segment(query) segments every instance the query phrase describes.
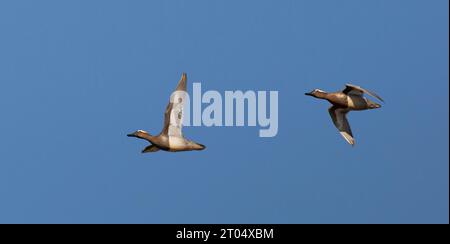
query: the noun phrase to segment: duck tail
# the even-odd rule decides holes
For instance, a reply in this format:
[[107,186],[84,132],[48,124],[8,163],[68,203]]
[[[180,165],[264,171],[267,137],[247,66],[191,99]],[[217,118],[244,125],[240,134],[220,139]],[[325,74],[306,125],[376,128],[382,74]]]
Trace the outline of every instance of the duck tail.
[[383,107],[379,104],[369,100],[368,103],[368,108],[371,109],[375,109]]

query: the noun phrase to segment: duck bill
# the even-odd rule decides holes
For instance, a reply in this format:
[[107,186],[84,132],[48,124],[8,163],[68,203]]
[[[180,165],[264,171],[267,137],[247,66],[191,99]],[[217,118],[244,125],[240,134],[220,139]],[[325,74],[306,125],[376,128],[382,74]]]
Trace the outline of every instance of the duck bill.
[[313,96],[312,93],[305,93],[305,95],[309,96]]

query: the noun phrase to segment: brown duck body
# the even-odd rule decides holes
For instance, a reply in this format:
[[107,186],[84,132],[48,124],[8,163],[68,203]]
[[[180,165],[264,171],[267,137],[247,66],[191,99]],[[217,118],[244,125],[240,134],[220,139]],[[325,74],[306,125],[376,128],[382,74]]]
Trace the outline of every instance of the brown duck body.
[[151,145],[147,147],[142,151],[143,153],[150,152],[154,152],[160,150],[168,151],[173,152],[183,151],[202,150],[206,147],[201,144],[197,143],[181,137],[173,137],[162,133],[156,136],[151,135],[145,131],[141,130],[137,131],[127,136],[143,139],[151,143]]
[[187,97],[186,88],[187,76],[184,72],[175,91],[171,96],[164,115],[164,126],[160,134],[156,136],[152,136],[147,132],[143,130],[139,130],[126,136],[134,137],[146,140],[152,144],[148,146],[141,153],[155,152],[161,150],[173,152],[183,151],[202,150],[207,148],[203,145],[192,141],[185,138],[182,133],[183,110]]
[[332,104],[338,107],[344,108],[348,108],[350,110],[364,110],[378,108],[382,106],[364,97],[355,95],[349,95],[345,94],[342,92],[334,92],[332,93],[326,93],[324,98],[330,102]]
[[354,145],[355,143],[352,132],[350,126],[346,117],[347,113],[351,111],[356,111],[380,108],[382,106],[362,96],[366,93],[383,101],[379,96],[374,93],[364,89],[358,86],[347,84],[345,89],[341,91],[336,92],[328,93],[319,89],[316,89],[309,93],[304,94],[320,99],[328,100],[332,105],[328,110],[334,124],[344,138],[349,144]]

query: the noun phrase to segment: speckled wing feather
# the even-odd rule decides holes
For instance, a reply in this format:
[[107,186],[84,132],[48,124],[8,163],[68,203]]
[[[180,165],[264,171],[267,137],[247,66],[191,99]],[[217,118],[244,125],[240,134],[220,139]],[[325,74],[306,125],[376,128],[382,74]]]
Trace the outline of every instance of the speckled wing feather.
[[334,124],[346,141],[353,146],[355,143],[351,129],[351,128],[348,121],[346,117],[346,114],[350,111],[347,109],[343,108],[339,108],[335,106],[330,106],[329,111],[330,115]]
[[344,94],[350,95],[354,95],[361,96],[365,93],[378,99],[384,102],[384,100],[379,96],[375,93],[363,88],[362,87],[350,84],[346,84],[346,88],[343,91]]
[[164,122],[164,127],[161,133],[169,136],[183,137],[182,132],[182,124],[184,115],[184,111],[185,99],[187,99],[186,86],[187,76],[184,72],[174,92],[171,94],[169,103],[168,104],[164,116],[165,117]]

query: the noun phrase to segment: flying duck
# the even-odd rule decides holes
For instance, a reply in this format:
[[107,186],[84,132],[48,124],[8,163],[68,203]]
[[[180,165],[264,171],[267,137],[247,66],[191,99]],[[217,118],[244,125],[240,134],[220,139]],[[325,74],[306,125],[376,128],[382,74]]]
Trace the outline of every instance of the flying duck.
[[372,92],[355,85],[347,84],[344,90],[337,92],[328,93],[320,89],[316,89],[311,92],[304,94],[306,95],[315,97],[315,98],[328,100],[332,105],[328,110],[334,124],[346,141],[354,147],[355,141],[349,123],[346,117],[347,113],[351,111],[361,110],[376,109],[382,106],[362,96],[365,94],[367,94],[378,99],[383,102],[384,102],[382,98],[376,94]]
[[141,153],[146,153],[155,152],[161,150],[173,152],[183,151],[202,150],[206,148],[204,145],[194,142],[183,137],[182,131],[183,111],[187,92],[186,87],[187,77],[186,73],[183,73],[180,81],[171,96],[164,115],[164,126],[159,135],[155,136],[150,135],[149,133],[143,130],[139,130],[126,136],[134,137],[146,140],[152,144],[148,146]]

